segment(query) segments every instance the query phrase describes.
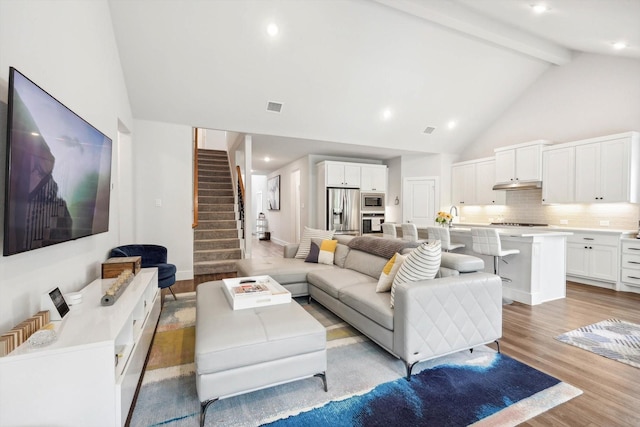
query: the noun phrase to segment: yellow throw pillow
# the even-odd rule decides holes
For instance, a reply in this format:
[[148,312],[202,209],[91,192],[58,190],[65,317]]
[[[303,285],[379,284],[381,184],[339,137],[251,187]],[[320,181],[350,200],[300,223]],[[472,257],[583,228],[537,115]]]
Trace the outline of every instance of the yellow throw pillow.
[[334,257],[338,241],[336,240],[323,240],[318,244],[312,241],[311,244],[309,253],[305,259],[305,262],[314,263],[318,263],[330,265],[334,264]]
[[395,276],[404,261],[406,256],[396,253],[386,264],[382,271],[376,288],[376,292],[387,292],[391,290],[392,283]]
[[321,244],[319,249],[320,249],[318,257],[318,263],[330,265],[334,264],[334,257],[336,249],[338,242],[337,240],[323,240]]

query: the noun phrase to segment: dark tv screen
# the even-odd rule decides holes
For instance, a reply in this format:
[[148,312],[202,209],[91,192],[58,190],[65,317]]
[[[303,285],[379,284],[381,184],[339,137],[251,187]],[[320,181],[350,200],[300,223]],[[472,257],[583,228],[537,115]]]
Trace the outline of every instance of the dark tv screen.
[[110,139],[12,67],[9,78],[7,137],[7,169],[5,193],[5,213],[3,254],[7,256],[108,231],[112,143]]

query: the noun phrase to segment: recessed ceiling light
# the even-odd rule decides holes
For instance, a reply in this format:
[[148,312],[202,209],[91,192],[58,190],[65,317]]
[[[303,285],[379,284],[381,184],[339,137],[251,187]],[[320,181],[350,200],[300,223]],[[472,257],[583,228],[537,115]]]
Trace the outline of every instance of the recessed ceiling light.
[[447,125],[448,129],[452,130],[453,129],[457,126],[457,122],[454,120],[452,120],[447,123]]
[[278,27],[275,23],[270,23],[267,27],[267,32],[271,37],[275,37],[279,32],[279,28]]
[[31,132],[31,135],[34,136],[40,136],[40,134],[36,132]]
[[388,120],[390,119],[392,115],[392,111],[388,108],[386,108],[382,113],[382,117],[384,120]]
[[266,156],[264,159],[265,162],[270,162],[271,158],[270,160],[270,157]]
[[626,49],[624,48],[628,47],[627,43],[623,41],[617,41],[619,42],[614,42],[612,45],[614,49],[619,50]]
[[546,4],[542,3],[538,3],[534,4],[531,4],[530,7],[532,8],[533,12],[537,14],[541,14],[546,12],[550,9],[549,8]]

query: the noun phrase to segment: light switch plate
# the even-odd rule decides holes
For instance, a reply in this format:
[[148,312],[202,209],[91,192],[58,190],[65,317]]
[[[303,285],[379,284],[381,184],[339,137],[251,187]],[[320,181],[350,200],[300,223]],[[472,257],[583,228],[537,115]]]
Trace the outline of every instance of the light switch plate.
[[610,224],[609,220],[600,220],[600,226],[609,226]]
[[566,225],[570,222],[566,219],[561,219],[560,222],[561,225]]

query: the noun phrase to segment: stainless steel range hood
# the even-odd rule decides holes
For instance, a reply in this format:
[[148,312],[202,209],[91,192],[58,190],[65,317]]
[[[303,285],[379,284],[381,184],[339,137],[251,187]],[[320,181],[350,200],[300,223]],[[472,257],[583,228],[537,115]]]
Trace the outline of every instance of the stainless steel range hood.
[[542,181],[514,181],[516,182],[509,183],[497,184],[493,186],[493,190],[506,190],[513,191],[517,190],[542,189]]

